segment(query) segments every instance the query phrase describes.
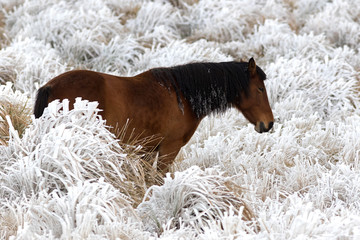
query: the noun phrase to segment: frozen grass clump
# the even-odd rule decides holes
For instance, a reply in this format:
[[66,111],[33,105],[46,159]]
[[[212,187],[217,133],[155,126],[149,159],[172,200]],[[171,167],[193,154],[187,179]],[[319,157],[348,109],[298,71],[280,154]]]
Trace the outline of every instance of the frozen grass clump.
[[91,40],[97,43],[106,43],[122,31],[122,27],[118,19],[106,5],[100,1],[76,1],[73,5],[63,1],[54,1],[43,0],[39,1],[27,1],[22,5],[7,15],[7,27],[11,36],[14,38],[19,36],[40,39],[50,44],[57,49],[61,50],[62,41],[72,38],[72,35],[83,31],[92,30]]
[[68,102],[64,100],[62,104],[54,102],[50,104],[44,115],[39,119],[34,121],[25,132],[24,136],[20,138],[17,132],[10,125],[10,140],[7,147],[2,150],[1,163],[4,167],[1,173],[3,184],[1,191],[1,196],[7,196],[7,199],[15,199],[21,196],[28,196],[41,191],[51,192],[55,190],[66,192],[68,187],[80,182],[102,178],[123,193],[125,198],[134,205],[138,204],[147,188],[146,181],[156,181],[157,175],[156,171],[152,171],[150,166],[146,167],[142,162],[143,153],[141,147],[123,144],[123,148],[114,137],[105,127],[104,122],[97,114],[97,102],[89,103],[77,100],[73,110],[69,111]]
[[63,72],[67,69],[67,64],[61,59],[56,51],[42,41],[35,40],[34,38],[19,38],[13,41],[10,45],[0,51],[0,83],[4,84],[6,82],[12,82],[16,90],[19,90],[29,96],[35,97],[36,91],[39,87],[57,75]]
[[255,26],[253,33],[249,34],[245,40],[241,42],[235,41],[229,42],[223,45],[222,49],[237,59],[247,60],[251,57],[254,57],[258,65],[264,68],[264,64],[276,60],[279,56],[290,59],[295,57],[308,59],[316,57],[321,59],[325,55],[330,55],[333,51],[325,37],[321,35],[315,35],[311,33],[307,34],[296,34],[287,23],[280,22],[276,20],[267,19],[263,25]]
[[[342,119],[350,112],[358,112],[360,101],[358,92],[359,86],[356,77],[356,73],[352,66],[347,63],[346,59],[336,58],[329,59],[328,55],[321,60],[315,58],[311,59],[304,59],[294,58],[290,59],[280,58],[275,62],[266,67],[268,76],[272,83],[268,88],[268,94],[270,101],[276,103],[275,110],[283,111],[280,115],[282,119],[290,117],[294,114],[309,115],[315,113],[319,114],[324,120],[333,119]],[[292,98],[298,98],[295,102],[300,106],[309,101],[309,108],[300,107],[302,111],[297,111],[298,107],[294,104],[288,105]]]
[[337,133],[344,134],[341,138],[341,153],[339,161],[348,164],[349,166],[353,166],[357,169],[360,169],[360,142],[358,137],[357,137],[360,133],[360,129],[358,123],[360,119],[360,115],[355,115],[346,118],[346,119],[338,124],[338,128],[336,129]]
[[[131,206],[135,201],[129,194],[131,187],[136,187],[134,183],[126,183],[126,175],[122,168],[127,155],[109,131],[105,128],[103,120],[97,116],[97,103],[91,103],[77,100],[73,110],[69,111],[67,100],[60,104],[56,102],[51,103],[41,118],[33,121],[21,139],[10,123],[10,139],[7,147],[1,148],[1,184],[0,193],[2,205],[1,210],[1,220],[6,219],[11,225],[1,221],[2,236],[31,236],[35,238],[42,236],[54,237],[69,236],[76,238],[84,238],[101,233],[99,236],[114,236],[115,232],[107,234],[104,229],[111,229],[120,222],[132,226],[128,220],[136,217]],[[126,228],[117,230],[117,236],[137,235],[135,231]],[[135,220],[136,228],[140,228],[137,224]]]
[[[320,125],[321,121],[317,115],[306,118],[293,118],[277,124],[272,134],[255,134],[254,127],[250,124],[238,128],[230,119],[236,118],[234,111],[232,116],[225,116],[221,119],[216,119],[215,128],[208,129],[205,124],[200,127],[194,138],[182,152],[183,161],[177,164],[176,169],[186,169],[194,164],[203,168],[212,167],[219,167],[230,176],[235,176],[235,182],[243,188],[249,187],[263,198],[273,196],[277,188],[284,192],[293,192],[300,191],[308,186],[316,183],[318,167],[313,166],[318,164],[325,169],[329,167],[328,162],[336,163],[341,157],[343,143],[339,139],[342,135],[338,133],[333,133],[335,126],[329,124],[324,131]],[[224,127],[228,123],[232,125],[232,132],[226,133],[216,132],[216,128]],[[201,137],[200,133],[205,134],[207,131],[208,137]],[[281,186],[273,186],[274,183],[281,184]],[[292,169],[297,169],[294,173]]]
[[208,1],[200,1],[195,4],[190,6],[186,9],[186,13],[191,29],[191,36],[188,37],[193,41],[195,41],[203,38],[208,40],[222,43],[230,41],[244,41],[247,35],[252,32],[253,26],[260,23],[263,19],[259,11],[261,4],[254,3],[253,1],[241,1],[243,2],[225,0],[221,2],[214,0]]
[[[78,1],[73,5],[63,1],[51,2],[45,0],[40,2],[34,1],[29,1],[9,14],[7,26],[11,35],[15,38],[22,37],[26,37],[38,40],[42,40],[56,50],[58,55],[71,66],[86,68],[92,68],[97,63],[94,59],[99,58],[101,54],[108,45],[112,46],[114,43],[114,38],[129,38],[124,33],[124,28],[121,24],[119,19],[103,2],[97,1],[86,2],[86,8],[84,2]],[[118,52],[111,50],[120,57],[124,52]],[[95,64],[90,63],[95,61]]]
[[360,27],[359,23],[360,9],[359,4],[354,0],[345,1],[335,0],[337,1],[328,2],[324,8],[324,10],[315,14],[308,19],[305,24],[301,32],[313,32],[316,34],[325,34],[326,36],[335,46],[340,47],[346,45],[353,47],[357,46],[359,42],[360,36]]
[[[328,173],[317,176],[317,185],[310,185],[301,195],[295,193],[285,197],[281,196],[281,192],[274,198],[268,198],[263,202],[256,205],[260,207],[256,211],[259,216],[259,223],[262,234],[269,238],[277,236],[285,236],[290,239],[306,235],[315,238],[328,238],[334,236],[341,236],[346,237],[353,236],[357,236],[359,232],[359,212],[356,199],[356,191],[358,184],[358,173],[351,170],[347,167],[341,164],[337,167],[335,167]],[[270,233],[265,229],[273,229]],[[354,194],[352,197],[345,194]]]
[[289,15],[286,20],[293,30],[298,33],[302,28],[308,19],[315,14],[323,10],[327,3],[326,1],[320,1],[304,0],[300,1],[294,0],[290,0],[288,1],[283,1],[288,7]]
[[[31,238],[47,237],[54,238],[70,237],[80,239],[91,237],[103,237],[107,238],[111,236],[122,237],[130,235],[137,236],[135,229],[143,228],[136,220],[135,214],[131,210],[129,202],[111,184],[106,183],[101,179],[98,181],[88,181],[80,182],[68,187],[67,194],[57,189],[50,193],[42,190],[28,199],[17,199],[10,202],[2,202],[2,210],[7,212],[7,216],[1,216],[13,224],[13,228],[17,228],[15,236],[22,238],[24,237]],[[110,228],[118,225],[120,222],[128,228],[118,229],[117,233],[103,231]]]
[[96,71],[106,72],[119,75],[126,75],[134,66],[134,64],[141,56],[145,51],[144,47],[141,46],[137,40],[130,36],[128,37],[114,37],[106,44],[97,44],[85,37],[87,33],[91,34],[91,31],[84,32],[75,35],[70,39],[63,43],[64,50],[63,55],[72,60],[71,65],[84,69],[90,69]]
[[[97,115],[98,111],[96,102],[91,103],[77,99],[73,110],[69,110],[68,101],[50,103],[40,119],[33,120],[22,139],[9,121],[10,139],[7,146],[0,149],[1,153],[0,161],[1,165],[0,177],[1,181],[0,193],[2,205],[0,219],[10,223],[0,222],[5,230],[0,235],[6,236],[15,235],[19,237],[27,235],[36,238],[40,236],[56,237],[67,236],[71,233],[74,238],[84,238],[99,233],[99,236],[138,236],[137,231],[130,229],[133,225],[138,229],[140,225],[132,206],[140,202],[147,188],[147,181],[151,180],[150,173],[157,177],[155,171],[151,171],[151,167],[146,168],[142,163],[142,154],[140,146],[122,145],[116,140],[114,135],[105,128],[104,121]],[[117,228],[122,221],[127,227]],[[106,229],[118,229],[108,234]],[[127,226],[128,219],[133,219]]]
[[[105,129],[103,120],[97,120],[96,109],[97,104],[89,104],[78,101],[74,111],[69,112],[66,100],[63,105],[55,102],[49,105],[50,114],[46,114],[38,120],[35,120],[31,126],[26,130],[24,135],[21,139],[17,133],[10,125],[10,140],[8,143],[8,148],[3,152],[2,161],[6,161],[6,165],[3,170],[2,175],[4,183],[1,192],[6,195],[8,199],[13,199],[23,195],[30,196],[34,193],[44,191],[50,192],[56,189],[63,191],[70,185],[90,179],[105,177],[107,173],[114,180],[121,180],[125,177],[120,173],[115,163],[121,166],[121,154],[117,154],[111,149],[116,146],[116,142],[111,134]],[[110,167],[113,166],[112,170],[107,171],[101,168],[108,163]],[[63,108],[65,113],[63,116],[59,115],[59,108]],[[86,127],[80,127],[86,123]],[[87,125],[90,121],[92,124]]]
[[183,172],[175,172],[173,178],[169,175],[165,178],[163,186],[154,186],[150,187],[143,202],[138,206],[137,211],[150,231],[161,233],[166,230],[177,229],[185,227],[192,227],[194,232],[201,233],[207,227],[209,227],[210,222],[215,222],[219,220],[231,209],[242,216],[245,220],[249,220],[253,217],[251,211],[242,200],[240,194],[242,189],[233,184],[231,178],[226,178],[222,173],[215,169],[208,169],[204,171],[197,167],[192,167]]
[[[208,42],[204,40],[200,40],[194,43],[189,44],[184,41],[174,41],[168,44],[166,47],[156,46],[150,49],[146,49],[143,55],[142,55],[135,61],[134,66],[135,73],[139,73],[145,70],[157,67],[167,67],[184,64],[191,62],[207,62],[215,60],[219,62],[224,61],[231,61],[231,58],[223,53],[222,51],[213,44]],[[176,59],[172,59],[175,54],[177,57]]]
[[169,3],[165,1],[160,1],[150,2],[150,1],[142,4],[140,9],[138,11],[136,17],[127,21],[125,26],[130,29],[133,34],[141,36],[154,32],[156,28],[163,27],[167,29],[167,31],[177,34],[178,32],[177,26],[182,20],[180,12]]

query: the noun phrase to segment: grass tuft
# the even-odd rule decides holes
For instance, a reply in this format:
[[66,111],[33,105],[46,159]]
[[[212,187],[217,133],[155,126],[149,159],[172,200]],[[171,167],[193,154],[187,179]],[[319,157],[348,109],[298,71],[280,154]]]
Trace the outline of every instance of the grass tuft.
[[149,145],[155,142],[159,142],[160,140],[157,136],[153,136],[144,138],[143,137],[134,135],[133,132],[129,133],[130,137],[124,138],[130,130],[127,123],[123,127],[115,129],[116,137],[119,141],[121,152],[127,155],[126,161],[123,163],[122,167],[123,173],[128,181],[122,182],[120,188],[123,193],[131,197],[133,201],[133,206],[135,207],[141,203],[147,190],[154,185],[161,185],[163,182],[163,174],[157,170],[157,162],[159,161],[159,157],[156,153],[155,148],[149,151],[145,150],[143,146]]
[[28,126],[31,122],[31,110],[28,106],[27,103],[23,103],[19,102],[13,103],[7,100],[1,100],[0,103],[0,145],[6,145],[9,140],[9,124],[7,120],[6,121],[6,116],[10,116],[9,117],[14,128],[18,133],[21,138],[22,136]]

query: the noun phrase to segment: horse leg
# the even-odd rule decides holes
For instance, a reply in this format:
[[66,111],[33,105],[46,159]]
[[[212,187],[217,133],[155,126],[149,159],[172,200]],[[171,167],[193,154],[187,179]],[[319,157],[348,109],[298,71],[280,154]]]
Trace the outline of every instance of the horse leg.
[[162,142],[159,147],[159,157],[157,169],[165,175],[169,170],[169,168],[174,161],[175,158],[183,145],[183,141],[179,140],[181,141],[170,141]]

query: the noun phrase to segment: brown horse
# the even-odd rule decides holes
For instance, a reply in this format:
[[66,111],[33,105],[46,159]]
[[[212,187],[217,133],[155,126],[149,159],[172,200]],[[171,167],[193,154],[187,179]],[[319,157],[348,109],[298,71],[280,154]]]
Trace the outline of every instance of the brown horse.
[[[222,112],[234,105],[255,126],[255,130],[260,133],[269,131],[273,127],[274,118],[269,104],[264,82],[266,75],[255,63],[252,58],[247,62],[194,63],[168,68],[155,68],[133,77],[119,77],[91,71],[79,70],[67,72],[54,78],[38,90],[34,111],[35,117],[39,119],[48,103],[56,99],[69,99],[72,107],[76,97],[81,97],[90,101],[98,101],[102,117],[107,120],[107,125],[114,127],[123,125],[129,121],[128,128],[133,129],[134,133],[146,137],[157,135],[162,140],[145,147],[149,149],[156,149],[159,153],[161,161],[158,165],[159,170],[166,172],[181,148],[188,142],[203,118],[211,113]],[[125,140],[131,136],[129,134],[125,136]]]

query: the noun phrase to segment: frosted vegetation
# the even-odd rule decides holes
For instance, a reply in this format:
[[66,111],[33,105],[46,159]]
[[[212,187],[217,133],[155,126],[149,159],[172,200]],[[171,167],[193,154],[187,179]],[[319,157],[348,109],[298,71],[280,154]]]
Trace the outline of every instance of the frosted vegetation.
[[[118,0],[0,0],[0,238],[12,239],[355,239],[360,236],[360,52],[360,6],[358,0],[315,1],[311,0]],[[170,174],[161,180],[152,166],[156,161],[156,157],[148,155],[148,162],[143,162],[141,143],[119,144],[98,115],[97,104],[78,99],[74,110],[69,111],[67,102],[53,102],[40,119],[35,120],[31,113],[36,90],[54,76],[71,69],[89,69],[118,75],[131,76],[154,67],[174,65],[197,61],[214,61],[247,60],[252,56],[268,75],[266,86],[276,121],[272,133],[258,134],[239,112],[233,109],[223,114],[205,118],[190,141],[180,152]]]

